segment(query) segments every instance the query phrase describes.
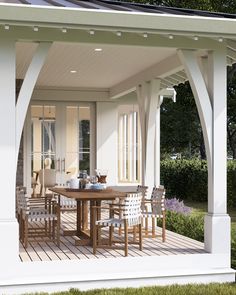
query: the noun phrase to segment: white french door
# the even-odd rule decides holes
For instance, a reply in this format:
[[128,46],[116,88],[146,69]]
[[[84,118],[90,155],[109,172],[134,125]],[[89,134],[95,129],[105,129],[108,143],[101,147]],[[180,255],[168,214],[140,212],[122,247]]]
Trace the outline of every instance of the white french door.
[[[93,173],[95,168],[95,109],[94,104],[90,103],[40,102],[32,102],[28,112],[26,125],[27,139],[25,143],[25,148],[27,155],[25,158],[27,163],[25,163],[27,168],[25,170],[27,177],[25,177],[27,187],[31,186],[31,177],[34,177],[40,169],[56,169],[56,183],[62,187],[71,176],[77,176],[80,170],[87,170],[88,174]],[[37,193],[41,186],[37,185]]]

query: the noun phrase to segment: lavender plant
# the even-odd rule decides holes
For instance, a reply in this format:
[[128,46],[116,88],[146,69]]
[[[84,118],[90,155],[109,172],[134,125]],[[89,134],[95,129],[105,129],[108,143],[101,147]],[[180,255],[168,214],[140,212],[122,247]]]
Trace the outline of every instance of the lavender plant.
[[184,202],[179,200],[180,199],[174,198],[170,198],[172,199],[165,199],[165,204],[166,210],[173,211],[179,213],[181,213],[185,215],[189,215],[191,212],[191,208],[187,206],[184,205]]

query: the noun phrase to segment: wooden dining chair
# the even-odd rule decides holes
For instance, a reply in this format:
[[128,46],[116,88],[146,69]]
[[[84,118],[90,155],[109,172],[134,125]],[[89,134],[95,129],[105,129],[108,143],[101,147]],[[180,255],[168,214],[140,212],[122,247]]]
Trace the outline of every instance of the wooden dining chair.
[[[19,220],[20,232],[20,238],[26,249],[28,247],[28,241],[29,237],[47,237],[57,243],[58,247],[60,244],[60,212],[59,205],[53,200],[49,199],[43,208],[40,203],[36,201],[32,202],[25,193],[23,189],[18,192],[18,204],[20,212]],[[38,222],[37,226],[34,226],[33,222]]]
[[144,237],[153,237],[151,238],[157,237],[156,233],[157,219],[161,219],[162,221],[162,232],[161,237],[162,235],[162,240],[164,243],[166,238],[165,221],[165,191],[164,186],[159,185],[161,186],[155,187],[153,188],[150,200],[145,200],[142,205],[142,217],[145,219],[151,218],[152,220],[152,227],[151,236],[147,225],[149,223],[145,223],[145,233]]
[[[128,228],[130,227],[139,226],[139,242],[133,241],[129,243],[139,244],[139,248],[142,252],[142,242],[141,219],[141,207],[142,193],[128,193],[124,199],[122,203],[110,204],[109,208],[105,207],[97,207],[95,206],[92,208],[93,212],[93,252],[95,256],[97,248],[120,249],[124,250],[126,257],[128,254]],[[109,244],[102,244],[102,240],[100,234],[100,229],[104,227],[109,227]],[[124,228],[124,240],[113,240],[113,232],[115,227]],[[98,220],[99,212],[102,209],[111,211],[108,219],[102,219]],[[114,218],[114,212],[116,212],[120,210],[120,214],[119,218]],[[123,243],[125,247],[116,246],[117,243]]]
[[39,172],[40,190],[40,196],[45,195],[46,195],[47,189],[48,188],[56,186],[56,170],[54,169],[41,169]]

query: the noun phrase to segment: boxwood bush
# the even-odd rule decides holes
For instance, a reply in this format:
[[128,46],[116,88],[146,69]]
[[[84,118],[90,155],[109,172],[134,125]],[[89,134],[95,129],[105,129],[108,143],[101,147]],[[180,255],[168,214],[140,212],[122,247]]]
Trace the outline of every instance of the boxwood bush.
[[[169,230],[177,233],[191,238],[202,242],[204,241],[204,217],[200,215],[199,216],[189,215],[167,210],[166,213],[166,228]],[[158,220],[158,225],[161,226],[161,220]]]
[[[161,161],[161,183],[165,185],[167,197],[175,197],[179,199],[184,200],[206,202],[207,200],[207,177],[208,179],[207,170],[207,165],[206,161],[202,161],[198,159],[192,159],[190,160],[183,159],[179,160],[165,160]],[[228,207],[236,207],[236,160],[229,160],[227,167],[227,185]]]

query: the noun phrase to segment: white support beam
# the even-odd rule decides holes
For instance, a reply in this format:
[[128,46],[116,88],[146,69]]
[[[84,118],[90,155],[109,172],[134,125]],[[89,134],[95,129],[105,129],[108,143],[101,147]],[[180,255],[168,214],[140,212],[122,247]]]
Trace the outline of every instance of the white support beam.
[[186,80],[188,80],[187,76],[185,72],[186,71],[179,71],[181,72],[177,72],[176,75]]
[[[135,89],[136,85],[139,85],[143,83],[143,81],[150,81],[153,79],[158,78],[162,78],[162,79],[183,69],[183,67],[177,55],[172,55],[174,56],[169,57],[162,61],[141,72],[114,86],[110,89],[110,97],[114,99],[133,91]],[[172,86],[168,83],[168,87]]]
[[146,162],[146,110],[147,90],[147,86],[145,82],[136,87],[137,97],[138,104],[139,108],[140,126],[141,132],[141,137],[142,153],[141,157],[142,167],[142,185],[145,185]]
[[212,166],[211,157],[212,153],[211,148],[212,150],[212,108],[210,99],[205,81],[198,63],[197,58],[195,55],[195,51],[189,50],[178,50],[179,56],[185,68],[185,71],[187,74],[195,99],[199,115],[203,132],[206,151],[208,163],[208,165]]
[[227,56],[234,60],[236,60],[236,51],[229,48],[227,48]]
[[236,41],[235,40],[227,39],[227,47],[231,48],[232,50],[236,51]]
[[20,142],[25,119],[28,107],[37,79],[41,70],[43,66],[48,52],[51,45],[48,41],[44,43],[39,43],[35,53],[25,76],[23,83],[21,87],[16,106],[16,152],[16,161],[17,161]]
[[226,50],[218,50],[209,53],[209,92],[212,98],[213,114],[212,120],[213,124],[212,131],[212,165],[211,169],[208,169],[208,213],[205,217],[205,246],[206,250],[212,253],[223,253],[228,254],[228,260],[225,265],[230,266],[230,218],[227,214],[227,179],[226,175],[227,167],[227,134],[226,125],[227,117],[226,113],[227,109],[226,80],[227,73],[226,70]]
[[172,88],[173,87],[173,83],[171,83],[167,78],[163,78],[165,79],[162,79],[162,81],[166,86],[166,88]]
[[188,78],[184,78],[180,76],[176,73],[177,74],[174,74],[170,77],[176,80],[177,81],[179,82],[177,83],[184,83],[187,79]]
[[203,131],[208,163],[208,213],[205,217],[204,232],[205,250],[211,253],[215,253],[226,254],[225,267],[230,267],[230,219],[226,212],[227,203],[226,192],[227,181],[226,176],[227,143],[226,120],[226,111],[227,107],[226,102],[226,49],[219,49],[208,53],[208,58],[199,67],[199,62],[193,51],[185,50],[180,50],[179,55],[185,67],[196,102],[200,118]]
[[[18,223],[15,217],[15,196],[16,174],[16,167],[15,156],[16,154],[15,143],[15,78],[16,67],[15,65],[15,41],[11,40],[6,40],[2,39],[0,43],[0,102],[1,106],[0,127],[0,162],[2,167],[0,181],[1,190],[0,223],[1,249],[0,254],[1,267],[6,266],[11,269],[13,263],[19,260],[19,246]],[[0,272],[4,272],[3,268]]]
[[156,120],[157,108],[159,104],[159,95],[161,83],[161,79],[154,79],[151,81],[145,82],[137,87],[137,96],[139,107],[140,121],[141,127],[142,149],[142,184],[149,186],[149,191],[150,193],[152,188],[157,182],[158,174],[160,163],[156,163],[153,160],[154,156],[158,162],[158,156],[156,148],[156,141],[155,139],[157,130],[156,129]]
[[155,79],[146,84],[148,85],[147,94],[148,92],[147,98],[146,121],[146,164],[145,183],[149,188],[150,191],[154,185],[156,181],[154,177],[155,177],[155,170],[156,166],[155,162],[153,162],[153,158],[154,158],[156,153],[155,146],[156,126],[156,122],[157,108],[159,103],[160,79]]

